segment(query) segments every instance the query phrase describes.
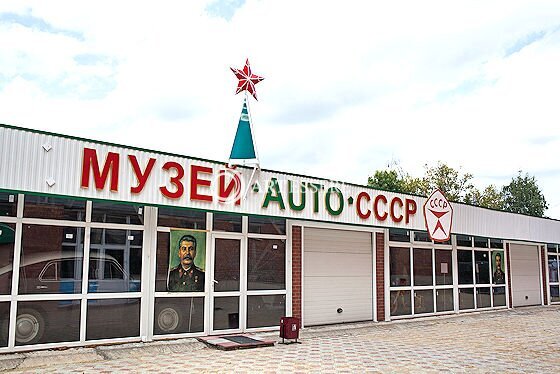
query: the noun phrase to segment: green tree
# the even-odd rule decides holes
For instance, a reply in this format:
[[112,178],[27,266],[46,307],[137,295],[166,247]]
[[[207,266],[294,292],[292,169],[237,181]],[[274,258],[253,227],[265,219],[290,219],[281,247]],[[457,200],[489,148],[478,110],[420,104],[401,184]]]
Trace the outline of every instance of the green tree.
[[543,217],[546,209],[548,209],[548,205],[545,198],[537,184],[535,177],[530,177],[528,173],[522,176],[522,171],[519,171],[518,175],[512,179],[510,183],[502,188],[502,192],[504,201],[504,209],[507,211],[541,217]]
[[504,210],[504,198],[502,193],[497,187],[493,185],[489,185],[481,191],[477,189],[473,189],[471,193],[467,195],[464,201],[466,203],[483,207],[500,210]]
[[473,177],[471,173],[462,173],[460,169],[459,170],[455,169],[440,161],[439,160],[436,166],[425,165],[425,175],[423,178],[423,182],[420,188],[422,188],[421,194],[427,195],[437,188],[440,189],[449,200],[457,202],[463,202],[468,201],[470,197],[474,194],[475,188],[471,181]]
[[368,186],[378,189],[399,192],[403,193],[420,194],[424,190],[423,185],[423,181],[419,178],[413,178],[396,165],[392,168],[385,170],[377,170],[373,176],[368,177]]

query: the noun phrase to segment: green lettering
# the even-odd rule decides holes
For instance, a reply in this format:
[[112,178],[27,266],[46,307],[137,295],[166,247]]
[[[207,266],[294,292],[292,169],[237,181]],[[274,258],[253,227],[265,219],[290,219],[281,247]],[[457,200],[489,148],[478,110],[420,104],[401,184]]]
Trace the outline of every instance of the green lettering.
[[285,207],[282,196],[277,179],[275,178],[271,178],[265,199],[263,203],[263,208],[267,208],[270,202],[278,202],[280,209],[284,210]]
[[[327,211],[332,215],[339,215],[342,213],[344,206],[344,199],[341,191],[336,187],[330,187],[327,191],[325,195],[325,202]],[[339,208],[335,211],[331,206],[330,201],[330,197],[332,192],[335,192],[338,198],[339,202]]]
[[289,205],[292,210],[296,211],[300,211],[304,209],[305,208],[306,200],[306,191],[305,182],[301,182],[300,185],[300,204],[298,205],[297,206],[294,202],[294,198],[293,185],[291,180],[288,180],[288,195]]

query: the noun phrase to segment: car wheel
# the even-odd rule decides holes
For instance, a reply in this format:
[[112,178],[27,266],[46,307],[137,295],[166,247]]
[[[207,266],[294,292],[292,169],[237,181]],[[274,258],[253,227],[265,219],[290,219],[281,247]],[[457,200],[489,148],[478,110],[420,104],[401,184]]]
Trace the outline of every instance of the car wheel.
[[170,333],[176,332],[181,324],[181,316],[175,307],[171,306],[166,306],[159,309],[156,315],[156,324],[158,332],[165,334]]
[[45,322],[41,313],[33,309],[24,309],[18,313],[16,321],[16,343],[21,345],[26,344],[33,344],[39,342],[43,335],[45,326]]

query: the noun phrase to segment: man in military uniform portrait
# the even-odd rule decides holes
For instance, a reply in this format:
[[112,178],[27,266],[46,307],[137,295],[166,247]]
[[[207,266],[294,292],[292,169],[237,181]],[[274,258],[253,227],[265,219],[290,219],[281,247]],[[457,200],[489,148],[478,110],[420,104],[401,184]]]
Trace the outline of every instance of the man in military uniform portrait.
[[205,275],[204,271],[196,266],[194,262],[197,250],[197,241],[195,237],[191,235],[182,235],[178,242],[177,257],[178,255],[180,261],[179,265],[173,268],[169,271],[168,282],[168,291],[177,292],[191,292],[204,291],[205,281]]
[[494,284],[505,284],[505,274],[503,270],[502,269],[502,252],[496,252],[494,258],[494,264],[495,270],[493,274],[493,278]]

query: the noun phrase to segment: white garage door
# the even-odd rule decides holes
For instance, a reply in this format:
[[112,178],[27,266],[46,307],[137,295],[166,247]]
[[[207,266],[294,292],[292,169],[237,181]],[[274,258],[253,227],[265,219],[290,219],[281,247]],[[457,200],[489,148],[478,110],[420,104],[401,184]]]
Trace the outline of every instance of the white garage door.
[[541,305],[541,292],[538,247],[533,245],[510,244],[510,256],[513,306]]
[[[372,234],[365,232],[309,228],[304,228],[304,290],[303,321],[306,326],[312,325],[358,321],[372,320],[373,289],[372,280],[373,269],[372,254]],[[339,307],[343,312],[338,312]]]

